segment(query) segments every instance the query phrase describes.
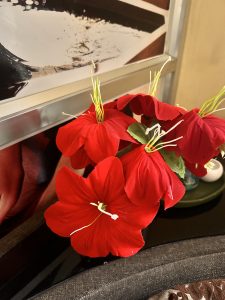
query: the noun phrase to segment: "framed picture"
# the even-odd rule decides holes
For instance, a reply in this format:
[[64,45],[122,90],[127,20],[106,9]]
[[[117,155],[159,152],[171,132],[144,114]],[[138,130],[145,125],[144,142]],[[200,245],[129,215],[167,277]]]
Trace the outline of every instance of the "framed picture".
[[[132,73],[155,64],[160,64],[165,58],[150,62],[150,58],[165,54],[167,36],[170,11],[169,6],[169,0],[158,1],[148,0],[95,0],[91,1],[85,0],[15,0],[7,1],[1,0],[0,5],[0,26],[1,30],[0,51],[0,130],[3,134],[0,141],[0,149],[9,144],[56,125],[66,119],[58,112],[57,105],[69,107],[68,112],[77,114],[84,109],[87,96],[80,95],[79,100],[72,99],[73,104],[69,104],[71,96],[79,95],[81,92],[90,90],[90,78],[92,71],[100,78],[102,85],[122,77],[126,77]],[[132,83],[124,86],[123,92],[114,88],[114,93],[103,92],[105,98],[115,97],[138,84]],[[17,124],[22,124],[26,118],[30,126],[22,125],[25,130],[19,130]],[[142,76],[142,85],[149,80],[145,75],[145,81]],[[68,100],[62,104],[61,99]],[[96,68],[92,68],[94,62]],[[47,108],[48,103],[52,105]]]
[[1,31],[0,51],[1,67],[4,72],[1,79],[0,100],[19,98],[85,78],[90,77],[91,65],[93,61],[96,65],[95,72],[101,73],[118,68],[126,64],[163,53],[166,28],[165,19],[166,10],[158,8],[147,1],[115,1],[109,0],[105,1],[99,0],[90,1],[84,0],[77,1],[65,0],[50,1],[46,0],[37,1],[27,0],[13,0],[9,1],[0,1],[1,21],[0,19]]

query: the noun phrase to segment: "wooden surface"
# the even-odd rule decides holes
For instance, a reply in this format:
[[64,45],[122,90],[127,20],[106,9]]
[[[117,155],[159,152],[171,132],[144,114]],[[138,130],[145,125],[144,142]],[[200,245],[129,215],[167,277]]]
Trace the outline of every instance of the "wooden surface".
[[170,0],[142,0],[144,1],[155,5],[161,8],[168,10],[169,8]]
[[144,49],[128,62],[129,63],[130,63],[144,59],[155,56],[162,54],[164,52],[165,34],[164,34],[161,36],[151,44],[147,47]]

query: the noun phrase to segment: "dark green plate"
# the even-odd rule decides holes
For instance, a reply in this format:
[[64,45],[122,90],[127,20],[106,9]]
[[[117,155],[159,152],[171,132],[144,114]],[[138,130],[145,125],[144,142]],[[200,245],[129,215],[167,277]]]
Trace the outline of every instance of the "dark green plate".
[[199,183],[198,187],[192,190],[186,192],[184,196],[178,203],[175,207],[182,208],[188,207],[192,207],[204,204],[215,199],[220,193],[222,193],[225,188],[225,172],[222,177],[218,180],[214,182],[205,182],[200,180]]

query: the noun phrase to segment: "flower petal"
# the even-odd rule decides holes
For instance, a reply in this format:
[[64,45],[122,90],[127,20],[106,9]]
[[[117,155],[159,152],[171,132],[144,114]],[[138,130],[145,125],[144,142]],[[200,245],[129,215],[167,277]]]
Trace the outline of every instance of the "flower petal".
[[150,95],[142,94],[138,94],[134,95],[126,95],[119,98],[117,102],[117,106],[119,110],[122,110],[129,102],[130,104],[131,111],[138,115],[143,114],[149,117],[154,117],[158,120],[172,120],[181,115],[185,114],[186,112],[184,109],[176,106],[173,106],[169,104],[159,101],[157,98]]
[[81,204],[85,203],[88,204],[94,201],[98,201],[99,199],[97,198],[95,193],[90,185],[88,180],[77,174],[67,167],[62,167],[58,172],[56,176],[56,189],[57,195],[60,201],[61,201],[68,204],[77,204],[75,203]]
[[58,202],[50,206],[45,212],[44,216],[47,224],[50,229],[55,233],[61,236],[65,237],[69,237],[71,233],[75,230],[79,229],[90,224],[95,220],[99,213],[95,208],[90,205],[86,204],[73,204],[63,203],[62,201],[58,201]]
[[117,106],[118,110],[122,110],[137,96],[132,94],[126,94],[128,95],[121,96],[121,97],[117,99]]
[[84,148],[90,158],[93,162],[97,163],[106,158],[107,157],[116,155],[117,152],[119,147],[119,139],[113,138],[109,130],[105,129],[104,122],[91,127],[88,137],[86,140]]
[[176,204],[181,200],[185,193],[185,189],[182,183],[176,174],[166,165],[166,168],[165,165],[163,167],[165,168],[163,174],[162,173],[165,189],[164,196],[163,194],[162,198],[164,201],[164,205],[165,209],[167,209],[174,206]]
[[74,169],[78,169],[85,168],[87,165],[92,164],[93,164],[92,160],[91,160],[84,149],[84,148],[82,145],[71,157],[71,164]]
[[144,245],[144,241],[142,236],[141,231],[129,225],[124,223],[125,224],[120,224],[120,226],[116,226],[115,230],[111,230],[110,247],[110,252],[114,255],[116,256],[127,257],[131,256],[137,253]]
[[85,138],[88,134],[89,130],[92,125],[97,123],[96,122],[95,113],[88,113],[90,114],[83,115],[79,117],[71,122],[60,128],[59,129],[57,134],[56,141],[58,147],[65,157],[66,156],[70,156],[74,154],[84,143]]
[[101,215],[99,219],[91,226],[87,228],[72,235],[71,240],[72,247],[79,253],[86,256],[93,257],[102,257],[106,256],[111,253],[116,256],[120,256],[125,257],[133,255],[143,247],[144,243],[140,229],[132,226],[132,224],[120,222],[116,220],[112,220],[109,216]]
[[124,186],[124,176],[123,172],[122,165],[119,159],[115,157],[109,157],[100,162],[94,169],[91,173],[88,178],[92,187],[95,191],[99,198],[101,200],[108,204],[112,201],[114,203],[120,199],[121,195],[125,195]]
[[204,165],[190,163],[187,161],[185,161],[186,168],[192,173],[197,176],[200,177],[202,177],[206,175],[207,174],[207,170],[204,166]]
[[137,205],[141,203],[149,203],[149,205],[154,211],[162,198],[165,202],[165,208],[168,208],[174,205],[183,197],[185,190],[183,185],[179,179],[167,165],[161,156],[158,152],[146,153],[144,149],[144,146],[140,146],[131,152],[125,155],[121,158],[124,168],[126,181],[125,190],[130,200]]
[[126,132],[128,128],[131,124],[136,122],[136,120],[119,111],[110,109],[107,110],[105,110],[105,118],[104,125],[107,131],[111,132],[111,137],[115,139],[117,138],[118,139],[128,141],[135,143],[137,142]]
[[129,198],[134,204],[138,205],[143,204],[147,202],[154,206],[160,201],[161,195],[161,178],[158,173],[158,171],[155,167],[154,163],[145,151],[144,146],[140,146],[131,151],[120,158],[124,167],[125,180],[126,180],[125,190]]
[[157,120],[165,121],[170,120],[172,120],[180,116],[180,115],[184,115],[187,111],[180,107],[171,105],[157,100],[156,98],[153,99],[154,103],[154,106],[155,116]]
[[196,111],[192,110],[183,116],[184,122],[180,124],[177,128],[176,132],[177,136],[183,136],[183,138],[177,142],[179,149],[180,153],[184,159],[190,163],[203,165],[209,161],[212,157],[216,156],[219,152],[217,148],[220,143],[219,139],[220,139],[216,132],[215,128],[208,125],[206,121],[199,116]]
[[209,127],[214,129],[214,133],[215,137],[214,141],[215,143],[215,147],[217,148],[223,144],[225,143],[225,120],[216,116],[211,115],[209,115],[205,117],[204,116],[203,120]]

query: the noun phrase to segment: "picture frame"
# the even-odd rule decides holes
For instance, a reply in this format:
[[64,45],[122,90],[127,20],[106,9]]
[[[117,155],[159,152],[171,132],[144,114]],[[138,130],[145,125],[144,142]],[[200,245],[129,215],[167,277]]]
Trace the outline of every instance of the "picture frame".
[[[70,118],[61,115],[62,111],[66,111],[69,114],[79,114],[86,107],[90,100],[89,94],[91,89],[90,73],[91,68],[89,64],[86,71],[87,75],[76,80],[71,77],[69,82],[64,82],[57,76],[54,81],[54,85],[49,85],[44,76],[38,85],[42,88],[32,90],[23,96],[19,93],[16,97],[11,98],[0,101],[0,130],[2,133],[0,139],[0,149],[16,143],[37,133],[48,129],[64,122]],[[162,19],[166,20],[161,27],[158,36],[165,38],[165,32],[167,33],[165,41],[161,41],[161,54],[151,58],[149,55],[156,55],[157,51],[154,50],[157,40],[151,39],[149,45],[154,49],[146,54],[138,50],[141,56],[133,59],[127,58],[128,65],[124,60],[122,65],[106,69],[99,70],[96,74],[100,79],[104,101],[114,98],[132,89],[145,84],[149,82],[149,69],[153,71],[158,68],[163,64],[170,54],[168,50],[170,32],[173,30],[174,15],[176,15],[176,20],[180,20],[182,16],[182,6],[176,4],[171,1],[169,10],[158,9],[164,12],[164,16],[161,15],[157,22],[162,25]],[[138,9],[142,12],[148,8],[148,13],[155,6],[148,2],[153,1],[146,1],[146,6]],[[134,9],[134,4],[142,3],[145,1],[127,1],[123,0],[122,5],[128,5],[126,2]],[[174,71],[174,61],[168,64],[167,70]],[[102,5],[101,1],[91,1],[92,5]],[[119,8],[113,6],[114,13]],[[147,26],[145,20],[141,26]],[[158,15],[153,11],[153,16]],[[83,1],[87,4],[89,1]]]

